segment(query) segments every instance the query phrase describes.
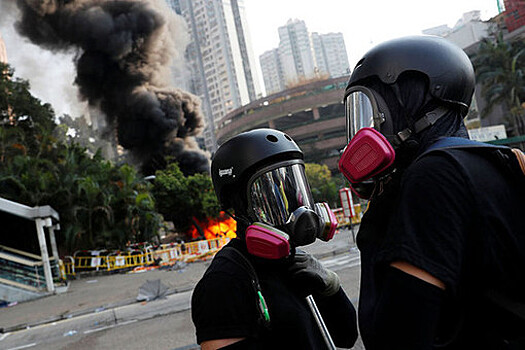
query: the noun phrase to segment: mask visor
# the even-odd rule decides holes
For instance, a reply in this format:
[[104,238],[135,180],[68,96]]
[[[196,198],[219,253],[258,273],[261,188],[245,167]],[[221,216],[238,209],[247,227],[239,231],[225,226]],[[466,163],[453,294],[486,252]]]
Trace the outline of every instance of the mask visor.
[[374,127],[374,111],[376,110],[375,106],[369,96],[369,95],[362,91],[356,90],[348,94],[345,99],[345,108],[347,127],[347,141],[350,141],[360,129],[367,127]]
[[293,165],[283,166],[255,175],[249,188],[249,196],[251,209],[257,221],[265,223],[275,227],[284,228],[292,213],[301,206],[311,209],[315,208],[311,193],[304,170],[304,165],[300,164],[291,164]]

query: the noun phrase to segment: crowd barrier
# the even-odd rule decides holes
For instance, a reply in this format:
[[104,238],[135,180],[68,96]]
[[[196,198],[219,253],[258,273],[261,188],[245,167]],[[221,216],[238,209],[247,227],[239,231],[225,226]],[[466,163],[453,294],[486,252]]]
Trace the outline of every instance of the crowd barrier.
[[137,268],[156,265],[154,266],[172,265],[179,261],[190,262],[211,258],[222,246],[229,242],[229,238],[223,237],[215,239],[176,244],[163,244],[155,247],[146,245],[142,248],[138,249],[130,249],[126,251],[112,251],[102,250],[80,251],[74,253],[73,256],[67,256],[63,258],[60,266],[62,274],[69,276],[74,276],[79,273],[90,271],[112,271]]

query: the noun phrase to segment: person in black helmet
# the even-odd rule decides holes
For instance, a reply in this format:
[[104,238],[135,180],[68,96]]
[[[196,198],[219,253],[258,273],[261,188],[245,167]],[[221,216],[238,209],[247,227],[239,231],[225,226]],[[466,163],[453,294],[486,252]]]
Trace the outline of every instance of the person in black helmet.
[[357,237],[357,245],[361,254],[361,280],[358,312],[360,332],[366,349],[525,349],[525,314],[516,311],[525,306],[525,226],[522,219],[525,209],[524,178],[510,149],[470,141],[463,120],[470,105],[475,83],[473,68],[467,54],[441,37],[417,36],[397,39],[383,43],[370,50],[357,64],[345,92],[348,144],[338,165],[358,195],[369,200],[369,206],[363,217]]
[[237,225],[237,237],[219,251],[192,294],[192,318],[196,328],[197,342],[205,349],[326,349],[329,341],[319,327],[306,298],[311,294],[333,343],[338,347],[351,348],[357,337],[356,311],[340,286],[339,279],[335,273],[326,269],[314,257],[296,248],[314,242],[316,238],[329,239],[336,226],[327,206],[314,204],[304,170],[303,155],[296,143],[286,134],[272,129],[256,129],[236,136],[221,145],[213,157],[211,169],[214,188],[221,205],[226,210],[233,209]]

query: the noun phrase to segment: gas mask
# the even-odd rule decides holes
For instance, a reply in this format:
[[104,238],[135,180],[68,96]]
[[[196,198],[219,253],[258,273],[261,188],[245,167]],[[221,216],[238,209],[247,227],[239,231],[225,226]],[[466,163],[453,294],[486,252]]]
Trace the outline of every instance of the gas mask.
[[250,216],[254,218],[254,223],[247,228],[245,238],[248,251],[253,255],[269,259],[279,259],[289,255],[291,246],[303,246],[314,242],[317,237],[327,241],[333,237],[337,224],[335,216],[326,203],[314,203],[304,171],[304,165],[300,163],[292,164],[288,161],[286,165],[275,167],[258,172],[248,181],[248,197]]
[[339,169],[350,182],[352,190],[361,198],[369,199],[373,192],[374,182],[370,180],[375,176],[382,173],[392,165],[395,159],[395,151],[391,144],[380,131],[386,129],[384,124],[388,122],[387,128],[392,130],[390,113],[383,98],[372,90],[361,86],[356,86],[349,89],[345,98],[345,110],[347,126],[347,137],[349,141],[339,161]]
[[362,86],[355,86],[347,90],[345,101],[345,106],[347,137],[349,141],[339,161],[339,169],[350,182],[352,190],[361,198],[368,199],[372,196],[377,178],[387,175],[396,157],[396,150],[413,134],[418,133],[432,125],[447,112],[446,108],[440,107],[426,114],[414,123],[411,128],[406,128],[398,132],[394,132],[393,120],[387,105],[382,96],[373,90]]

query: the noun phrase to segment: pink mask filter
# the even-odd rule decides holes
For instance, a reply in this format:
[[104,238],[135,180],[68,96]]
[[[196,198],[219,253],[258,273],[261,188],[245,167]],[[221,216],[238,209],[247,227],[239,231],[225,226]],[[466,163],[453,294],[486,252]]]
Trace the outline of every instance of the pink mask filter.
[[246,231],[246,238],[245,236],[248,252],[252,255],[268,259],[279,259],[288,256],[290,252],[289,237],[287,234],[271,226],[257,222],[248,227]]
[[320,203],[316,203],[316,211],[320,218],[322,222],[321,231],[318,238],[324,241],[328,241],[332,239],[334,235],[338,225],[337,219],[335,215],[332,211],[327,203],[324,202]]
[[367,127],[359,130],[347,145],[339,162],[339,169],[351,183],[358,183],[368,179],[382,172],[393,164],[395,157],[395,152],[392,146],[382,134],[375,129]]

